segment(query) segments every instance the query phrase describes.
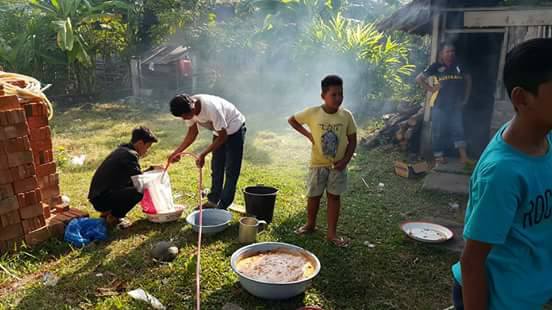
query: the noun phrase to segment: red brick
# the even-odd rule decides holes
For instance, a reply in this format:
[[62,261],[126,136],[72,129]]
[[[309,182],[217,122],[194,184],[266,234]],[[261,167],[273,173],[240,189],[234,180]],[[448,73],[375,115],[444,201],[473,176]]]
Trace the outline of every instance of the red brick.
[[46,116],[32,116],[27,118],[27,123],[30,129],[31,128],[38,128],[46,126],[48,126],[48,120]]
[[7,240],[14,239],[23,236],[24,234],[21,223],[17,223],[15,224],[9,225],[1,228],[0,231],[0,240],[6,241]]
[[0,184],[7,184],[12,182],[13,181],[11,176],[10,171],[9,169],[0,169]]
[[8,119],[7,114],[8,116],[8,111],[3,111],[5,112],[0,112],[0,126],[7,126],[8,124]]
[[27,126],[24,122],[19,124],[11,125],[3,127],[3,134],[4,138],[2,139],[10,139],[19,137],[23,137],[29,135],[29,131]]
[[24,208],[28,206],[32,206],[37,204],[41,204],[42,202],[41,194],[40,190],[33,190],[35,191],[31,191],[24,193],[19,193],[17,196],[18,201],[20,208]]
[[27,219],[34,218],[40,216],[44,217],[43,212],[42,204],[38,204],[36,205],[28,206],[19,209],[20,217],[22,219]]
[[30,128],[30,140],[33,141],[51,140],[51,132],[50,127],[46,126],[45,127],[37,128]]
[[[0,149],[0,169],[4,169],[8,168],[8,163],[7,154],[2,150],[4,149]],[[0,136],[2,132],[0,128]]]
[[31,150],[31,144],[29,139],[28,136],[23,136],[25,137],[20,137],[12,139],[5,140],[2,144],[4,149],[6,153],[13,153],[29,151]]
[[12,184],[3,184],[5,185],[0,185],[0,200],[8,198],[14,196],[14,192],[13,189]]
[[38,177],[42,177],[48,175],[50,175],[56,173],[56,164],[55,162],[51,162],[46,164],[40,165],[36,167],[36,174]]
[[51,216],[51,210],[49,206],[45,204],[42,204],[43,210],[43,214],[44,218],[50,218]]
[[8,165],[10,168],[34,163],[33,154],[33,152],[29,151],[25,151],[23,152],[11,153],[7,153]]
[[75,215],[77,217],[88,217],[89,215],[90,214],[86,212],[78,209],[72,208],[70,208],[68,212],[67,210],[65,213],[69,213]]
[[49,204],[52,197],[56,197],[60,195],[60,193],[59,186],[55,185],[56,186],[52,186],[45,188],[41,188],[41,191],[43,202]]
[[19,209],[19,205],[18,200],[15,195],[11,197],[1,200],[0,201],[0,215],[3,215],[10,212],[15,211]]
[[33,231],[28,234],[25,235],[25,240],[27,245],[32,246],[34,246],[42,243],[46,241],[52,237],[51,231],[46,226],[39,229]]
[[55,203],[54,204],[53,199],[51,205],[54,206],[55,212],[58,213],[62,213],[70,210],[70,207],[67,205],[66,205],[59,203]]
[[13,110],[2,112],[4,115],[2,118],[6,117],[7,125],[11,125],[20,124],[25,122],[26,118],[24,110],[20,109],[17,109]]
[[33,163],[31,163],[11,168],[10,169],[10,174],[13,181],[15,181],[25,179],[36,175],[35,167]]
[[34,152],[45,151],[49,150],[50,151],[51,151],[53,146],[51,140],[36,140],[31,142],[31,147]]
[[62,213],[55,213],[51,218],[52,221],[64,222],[62,223],[66,224],[73,218]]
[[64,237],[65,225],[63,222],[59,221],[49,221],[47,224],[48,229],[53,237],[62,238]]
[[4,111],[16,109],[20,109],[22,107],[21,106],[18,100],[17,96],[0,96],[0,111]]
[[41,151],[35,152],[33,151],[34,160],[37,165],[40,165],[48,163],[53,162],[53,155],[52,151],[47,150],[45,151]]
[[26,103],[22,103],[27,117],[46,116],[47,116],[47,109],[45,105],[41,102],[24,102]]
[[23,180],[15,181],[13,184],[15,193],[22,193],[32,191],[38,188],[38,183],[36,177],[32,177]]
[[6,227],[11,225],[18,224],[21,222],[20,216],[18,211],[16,210],[17,211],[12,211],[7,213],[0,216],[0,219],[1,227]]
[[31,233],[30,232],[40,228],[46,226],[46,222],[43,216],[41,215],[40,215],[35,217],[27,219],[22,220],[21,223],[23,230],[25,234]]
[[42,177],[39,177],[38,179],[38,183],[41,188],[46,188],[52,186],[59,185],[59,175],[56,173]]

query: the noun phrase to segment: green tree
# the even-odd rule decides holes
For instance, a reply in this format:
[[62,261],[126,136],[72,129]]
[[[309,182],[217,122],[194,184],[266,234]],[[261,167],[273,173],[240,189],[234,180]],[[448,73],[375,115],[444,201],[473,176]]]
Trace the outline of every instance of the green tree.
[[[75,77],[77,91],[82,94],[89,94],[93,92],[95,83],[94,66],[94,61],[98,47],[91,45],[101,32],[105,32],[106,28],[121,29],[119,15],[115,14],[121,10],[128,10],[129,8],[124,2],[116,1],[99,1],[95,2],[84,0],[30,0],[31,6],[40,12],[40,16],[45,16],[51,20],[52,29],[56,34],[56,42],[59,49],[64,53],[66,60],[67,78]],[[98,26],[99,30],[92,27]]]

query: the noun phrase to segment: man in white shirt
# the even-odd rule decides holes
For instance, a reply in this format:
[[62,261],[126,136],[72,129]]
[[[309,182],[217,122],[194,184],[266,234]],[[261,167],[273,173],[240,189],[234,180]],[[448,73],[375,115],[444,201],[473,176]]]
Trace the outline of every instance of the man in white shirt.
[[211,190],[208,196],[208,201],[205,206],[226,209],[231,205],[234,199],[237,183],[241,168],[246,129],[244,116],[233,104],[226,100],[217,96],[202,94],[192,96],[185,94],[174,97],[170,102],[170,109],[172,114],[185,120],[188,130],[183,142],[169,157],[169,162],[174,162],[180,159],[179,154],[188,148],[196,140],[199,130],[198,125],[213,132],[213,139],[211,144],[199,154],[196,163],[198,167],[203,167],[206,155],[213,152],[211,164],[212,180]]

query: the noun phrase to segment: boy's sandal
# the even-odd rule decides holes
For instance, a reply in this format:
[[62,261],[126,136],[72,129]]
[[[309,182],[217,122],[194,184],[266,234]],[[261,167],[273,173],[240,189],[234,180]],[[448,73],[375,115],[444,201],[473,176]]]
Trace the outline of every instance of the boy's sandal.
[[342,237],[337,237],[333,239],[329,239],[327,240],[336,246],[342,248],[347,248],[350,244],[350,240],[346,238]]
[[312,228],[308,228],[306,225],[302,225],[304,226],[301,226],[294,231],[295,234],[299,235],[303,235],[312,233],[317,229]]
[[116,227],[120,230],[124,230],[130,228],[132,226],[132,222],[129,220],[125,218],[120,218],[118,222]]

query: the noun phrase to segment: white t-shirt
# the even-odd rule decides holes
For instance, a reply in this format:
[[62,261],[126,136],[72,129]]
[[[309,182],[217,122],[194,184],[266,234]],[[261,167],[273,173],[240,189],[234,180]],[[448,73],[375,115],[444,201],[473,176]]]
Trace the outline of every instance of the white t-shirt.
[[191,96],[200,100],[201,104],[201,110],[199,114],[194,116],[191,120],[185,120],[186,124],[189,128],[196,123],[203,127],[212,131],[217,135],[217,132],[225,128],[228,135],[236,133],[245,122],[245,118],[237,108],[230,102],[220,97],[211,95],[199,94],[197,95]]

